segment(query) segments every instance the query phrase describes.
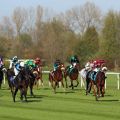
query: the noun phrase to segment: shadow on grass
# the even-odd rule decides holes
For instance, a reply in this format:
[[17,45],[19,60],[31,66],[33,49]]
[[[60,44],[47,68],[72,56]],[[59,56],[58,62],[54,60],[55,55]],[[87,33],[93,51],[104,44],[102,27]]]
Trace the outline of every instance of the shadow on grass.
[[49,97],[45,95],[36,95],[32,96],[28,95],[27,98],[40,98]]
[[66,91],[60,92],[62,91],[58,92],[60,91],[56,92],[56,93],[65,94],[72,93],[76,93],[73,91]]
[[118,102],[120,100],[116,99],[112,99],[110,100],[99,100],[97,101],[104,102]]

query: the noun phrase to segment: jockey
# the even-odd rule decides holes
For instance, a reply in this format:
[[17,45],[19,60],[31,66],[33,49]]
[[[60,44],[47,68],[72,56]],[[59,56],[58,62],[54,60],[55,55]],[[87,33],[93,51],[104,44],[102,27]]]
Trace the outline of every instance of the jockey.
[[77,56],[78,55],[73,55],[75,56],[71,56],[70,59],[70,64],[72,64],[68,66],[67,71],[68,72],[70,73],[71,72],[73,67],[77,64],[79,64],[79,60]]
[[1,56],[0,59],[0,68],[2,68],[4,64],[3,62],[3,58]]
[[36,65],[35,64],[33,60],[29,59],[30,60],[25,61],[25,65],[26,69],[27,69],[31,70],[35,68]]
[[60,66],[61,62],[58,58],[54,63],[53,68],[54,66],[54,71],[56,71],[59,66]]
[[73,55],[75,56],[71,56],[70,61],[71,65],[73,65],[75,63],[79,63],[79,59],[78,59],[77,55]]
[[41,59],[37,57],[34,61],[35,65],[37,66],[41,66]]
[[71,64],[69,68],[71,68],[69,69],[73,68],[74,65],[79,64],[79,60],[77,56],[78,55],[73,55],[75,56],[71,56],[70,61]]
[[17,56],[15,56],[11,59],[9,69],[13,68],[14,70],[15,76],[18,75],[20,68],[20,63]]
[[105,62],[104,60],[96,60],[94,61],[93,62],[93,68],[92,70],[93,72],[91,77],[94,81],[96,79],[97,73],[101,70],[103,65]]
[[21,62],[19,61],[17,56],[15,56],[11,59],[9,69],[13,68],[14,70],[15,75],[16,77],[23,66],[24,68],[24,62]]
[[18,57],[16,56],[15,56],[11,59],[9,69],[14,68],[14,66],[18,63],[19,63]]
[[41,64],[41,59],[37,57],[34,61],[36,70],[39,74],[40,71],[40,69],[42,62]]

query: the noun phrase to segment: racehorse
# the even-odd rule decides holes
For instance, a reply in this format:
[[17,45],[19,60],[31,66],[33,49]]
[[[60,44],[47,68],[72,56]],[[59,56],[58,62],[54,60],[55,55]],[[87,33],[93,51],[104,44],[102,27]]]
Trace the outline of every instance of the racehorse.
[[[26,75],[26,70],[25,69],[21,69],[18,74],[14,79],[13,76],[14,78],[13,74],[14,76],[14,72],[10,69],[8,69],[6,74],[7,74],[8,83],[12,93],[13,100],[15,103],[15,98],[18,91],[19,89],[20,91],[21,98],[20,96],[21,101],[23,101],[23,97],[24,97],[26,102],[27,102],[27,90],[29,83],[29,79],[27,73]],[[15,80],[13,82],[12,78],[13,79]]]
[[96,74],[96,79],[94,80],[93,81],[91,77],[90,77],[92,73],[92,71],[88,73],[87,77],[85,78],[88,79],[90,82],[89,86],[86,92],[86,96],[90,90],[90,86],[91,88],[92,86],[95,97],[96,101],[98,101],[98,99],[100,96],[100,94],[103,98],[104,97],[105,91],[105,78],[106,80],[105,72],[108,70],[106,69],[98,71],[97,76]]
[[87,84],[86,77],[87,73],[89,72],[88,69],[84,68],[80,70],[81,82],[81,87],[84,86],[85,90],[87,89],[85,85],[87,85],[86,82]]
[[58,86],[59,88],[59,82],[61,82],[63,88],[64,88],[63,77],[63,72],[65,69],[64,65],[62,62],[55,71],[51,71],[49,74],[49,83],[51,83],[53,90],[54,88],[54,93],[56,93],[56,87]]
[[3,66],[1,66],[0,71],[0,90],[1,88],[2,83],[4,76],[5,71],[6,73],[6,68]]
[[0,70],[0,90],[1,88],[3,77],[3,72],[1,67]]
[[36,76],[34,74],[32,70],[26,69],[26,74],[28,77],[27,78],[29,81],[30,94],[32,96],[34,96],[33,92],[33,88],[35,81]]
[[42,71],[42,67],[40,66],[38,67],[36,67],[33,71],[34,76],[35,74],[35,85],[37,85],[37,89],[41,84],[43,86]]
[[[68,65],[65,69],[64,74],[64,76],[66,84],[66,88],[68,88],[67,81],[67,76],[69,76],[71,83],[72,84],[68,87],[72,87],[73,90],[75,86],[76,87],[77,87],[79,83],[78,79],[79,73],[79,64],[78,63],[74,63],[71,69]],[[77,83],[74,87],[73,83],[73,82],[75,79]]]

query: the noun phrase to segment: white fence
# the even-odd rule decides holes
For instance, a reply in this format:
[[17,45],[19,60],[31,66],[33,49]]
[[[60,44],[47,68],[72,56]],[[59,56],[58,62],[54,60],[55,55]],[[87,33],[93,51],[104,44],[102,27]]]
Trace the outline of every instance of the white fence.
[[[107,71],[106,76],[109,75],[115,75],[117,79],[116,83],[117,81],[117,88],[119,91],[120,87],[120,73],[112,72],[108,72]],[[85,87],[85,83],[84,79],[80,76],[81,82],[81,87]],[[105,81],[105,90],[107,86],[107,81]]]
[[[107,72],[106,75],[115,75],[117,78],[117,82],[116,80],[117,84],[117,88],[119,91],[120,87],[120,73],[111,72]],[[81,87],[85,87],[85,83],[82,77],[80,76]],[[50,73],[50,71],[42,71],[42,73],[46,74]],[[105,90],[107,85],[106,81],[105,80]],[[4,85],[5,83],[5,74],[4,76]]]

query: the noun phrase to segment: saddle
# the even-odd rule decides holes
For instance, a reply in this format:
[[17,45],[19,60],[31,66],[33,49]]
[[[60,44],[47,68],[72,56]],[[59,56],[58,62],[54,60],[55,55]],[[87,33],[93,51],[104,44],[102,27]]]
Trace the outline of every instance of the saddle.
[[99,71],[98,72],[92,71],[90,75],[89,73],[89,78],[94,81],[96,81],[96,77]]

